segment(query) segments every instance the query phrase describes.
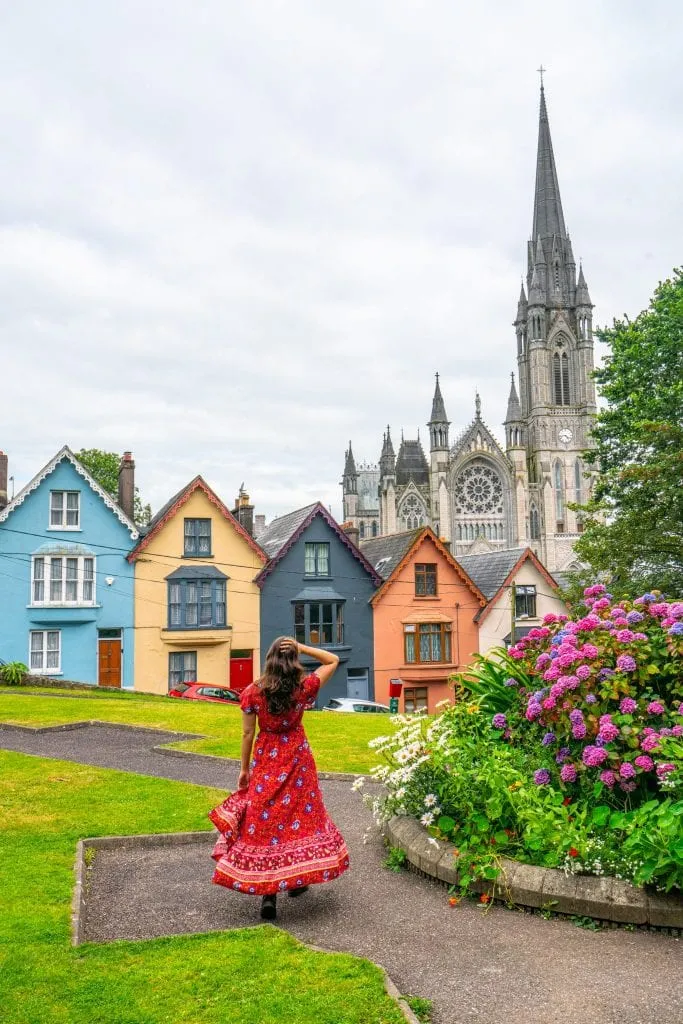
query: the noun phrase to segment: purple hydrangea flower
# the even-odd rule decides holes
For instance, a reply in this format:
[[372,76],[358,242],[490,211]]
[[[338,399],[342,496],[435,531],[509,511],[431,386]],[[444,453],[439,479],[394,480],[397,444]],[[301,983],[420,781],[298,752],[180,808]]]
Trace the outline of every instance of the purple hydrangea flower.
[[556,735],[552,732],[546,732],[542,738],[541,742],[543,746],[548,746],[556,742]]
[[549,783],[551,778],[549,770],[545,769],[539,769],[534,772],[533,780],[536,785],[545,785]]
[[638,706],[636,701],[632,698],[628,697],[624,697],[621,702],[619,706],[620,710],[623,714],[632,714],[636,711]]
[[587,680],[591,676],[592,672],[591,668],[586,665],[579,665],[575,672],[576,676],[582,681]]
[[628,629],[620,629],[616,635],[616,639],[620,642],[624,643],[628,643],[632,642],[634,638],[634,632]]
[[619,730],[612,722],[606,722],[605,724],[600,726],[599,736],[603,743],[609,743],[614,741],[619,735]]
[[577,780],[577,772],[575,766],[572,764],[566,764],[561,768],[560,775],[561,780],[566,783],[571,783]]
[[578,724],[583,722],[583,712],[579,709],[573,709],[569,715],[569,719],[572,724]]
[[599,778],[601,782],[609,788],[611,788],[615,785],[616,781],[616,776],[614,772],[610,770],[605,770],[600,773]]
[[629,625],[634,625],[639,623],[644,620],[644,616],[640,611],[633,610],[626,615],[626,619]]
[[585,724],[582,722],[575,724],[572,728],[572,734],[573,738],[578,739],[583,739],[586,737],[587,731]]
[[518,685],[518,681],[512,677],[508,677],[505,681],[504,685],[509,687]]
[[606,751],[601,747],[588,745],[584,749],[582,753],[582,759],[584,764],[588,767],[597,767],[603,763],[607,759],[608,755]]
[[528,705],[525,715],[527,720],[532,721],[536,718],[542,713],[542,709],[541,704],[537,702],[532,700]]
[[683,725],[675,725],[672,729],[672,735],[678,738],[683,737]]
[[592,693],[588,693],[590,694],[587,694],[585,699],[587,704],[593,704],[597,703],[597,697]]
[[675,621],[668,631],[670,635],[677,636],[683,636],[683,621]]
[[566,747],[562,747],[558,752],[555,757],[556,763],[561,764],[567,760],[570,755],[570,748]]
[[601,681],[614,675],[614,670],[610,668],[602,668],[598,674],[598,679]]
[[623,780],[619,782],[619,786],[622,791],[630,793],[634,791],[637,787],[636,781],[631,780]]
[[492,725],[494,729],[505,729],[507,725],[506,715],[502,713],[498,713],[493,716],[492,721]]
[[664,706],[658,701],[651,701],[647,706],[647,710],[649,714],[654,715],[659,715],[664,714],[666,710]]
[[617,669],[623,672],[630,672],[635,671],[637,666],[634,658],[626,653],[618,657],[616,663]]
[[633,764],[629,762],[625,762],[620,765],[619,774],[622,779],[629,779],[633,778],[636,774],[635,768]]

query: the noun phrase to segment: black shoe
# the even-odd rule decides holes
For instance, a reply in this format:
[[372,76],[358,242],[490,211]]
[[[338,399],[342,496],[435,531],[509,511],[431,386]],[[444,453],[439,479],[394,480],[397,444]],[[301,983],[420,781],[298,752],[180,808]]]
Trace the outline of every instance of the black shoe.
[[276,906],[276,895],[267,895],[262,897],[260,915],[262,919],[269,920],[275,920],[277,911]]
[[305,886],[293,889],[288,892],[289,897],[297,897],[304,893],[308,891],[309,886]]

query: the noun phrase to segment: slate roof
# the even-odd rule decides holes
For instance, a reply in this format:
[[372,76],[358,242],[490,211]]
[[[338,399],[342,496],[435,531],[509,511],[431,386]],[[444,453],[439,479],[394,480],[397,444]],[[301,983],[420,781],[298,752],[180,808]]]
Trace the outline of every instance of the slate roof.
[[399,449],[395,467],[396,483],[401,486],[409,483],[411,479],[418,485],[429,485],[429,467],[420,440],[403,440]]
[[311,513],[318,503],[312,504],[284,515],[272,521],[259,536],[259,544],[270,558],[277,554],[280,550]]
[[375,586],[380,586],[381,578],[362,552],[350,539],[322,503],[316,502],[311,505],[294,511],[273,521],[259,537],[259,543],[269,557],[269,561],[254,580],[260,587],[280,561],[294,545],[315,516],[321,516],[356,560],[368,574]]
[[494,597],[526,550],[525,548],[516,548],[498,551],[471,555],[457,555],[456,559],[489,601]]
[[418,529],[371,539],[361,542],[360,548],[362,552],[384,581],[390,576],[417,538],[423,531],[424,527]]
[[230,579],[225,574],[214,566],[210,565],[203,565],[190,564],[186,565],[182,565],[164,578],[168,580],[181,579],[185,580],[208,579],[212,578],[225,580]]

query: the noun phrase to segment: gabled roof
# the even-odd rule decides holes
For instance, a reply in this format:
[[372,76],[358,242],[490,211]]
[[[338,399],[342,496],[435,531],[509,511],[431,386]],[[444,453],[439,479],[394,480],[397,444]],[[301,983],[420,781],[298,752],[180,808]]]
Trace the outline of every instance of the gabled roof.
[[259,545],[237,520],[199,474],[167,502],[152,519],[145,534],[127,557],[131,563],[146,549],[153,537],[157,535],[167,522],[175,516],[197,490],[201,490],[238,534],[244,539],[252,550],[262,562],[266,562],[266,555]]
[[304,521],[319,504],[316,502],[272,520],[261,534],[259,538],[259,542],[269,558],[275,556]]
[[365,540],[360,545],[360,549],[381,577],[386,581],[419,535],[423,532],[423,527],[413,530]]
[[557,589],[558,583],[529,547],[510,549],[479,555],[461,555],[459,560],[467,571],[478,584],[488,599],[488,604],[477,616],[478,621],[482,621],[493,606],[498,595],[513,583],[518,572],[526,560],[531,562],[551,588]]
[[[439,539],[430,527],[424,527],[418,530],[409,532],[413,537],[412,543],[408,544],[403,555],[395,565],[390,575],[384,581],[370,601],[373,606],[381,599],[403,569],[424,543],[430,542],[445,559],[480,603],[483,609],[486,604],[486,597],[444,544]],[[410,536],[403,533],[403,537]]]
[[108,492],[104,490],[80,461],[76,457],[69,447],[65,445],[14,498],[4,509],[0,510],[0,523],[5,521],[14,509],[23,503],[43,482],[57,467],[63,461],[69,461],[78,474],[88,483],[91,488],[102,500],[129,532],[132,540],[138,540],[139,532],[135,524],[126,514]]
[[341,542],[366,571],[376,587],[380,585],[381,578],[365,556],[347,536],[336,521],[320,502],[310,505],[274,520],[259,539],[267,553],[271,555],[270,560],[254,580],[258,585],[262,585],[266,579],[288,552],[293,547],[316,516],[320,516],[338,537]]

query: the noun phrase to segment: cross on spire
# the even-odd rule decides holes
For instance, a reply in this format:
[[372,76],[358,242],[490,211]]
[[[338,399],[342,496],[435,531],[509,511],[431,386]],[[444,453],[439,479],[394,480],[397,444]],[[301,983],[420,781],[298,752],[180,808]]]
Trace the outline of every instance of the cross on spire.
[[543,67],[542,63],[537,70],[540,76],[541,87],[543,90],[543,76],[547,69]]

